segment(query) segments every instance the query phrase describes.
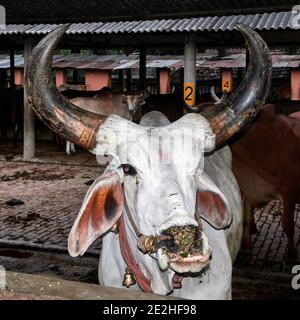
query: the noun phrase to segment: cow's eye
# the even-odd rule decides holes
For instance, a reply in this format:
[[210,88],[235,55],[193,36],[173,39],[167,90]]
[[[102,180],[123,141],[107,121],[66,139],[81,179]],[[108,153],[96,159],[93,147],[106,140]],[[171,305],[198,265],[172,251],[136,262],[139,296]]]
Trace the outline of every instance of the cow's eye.
[[136,175],[137,172],[136,171],[134,167],[129,164],[122,164],[121,166],[125,175],[132,175],[130,176]]

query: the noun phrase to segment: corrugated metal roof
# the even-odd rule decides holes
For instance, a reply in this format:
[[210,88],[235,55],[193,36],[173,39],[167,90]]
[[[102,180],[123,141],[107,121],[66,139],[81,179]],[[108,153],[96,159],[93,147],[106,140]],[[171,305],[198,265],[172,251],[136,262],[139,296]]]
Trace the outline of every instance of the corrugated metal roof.
[[[9,56],[2,56],[4,55],[0,56],[0,69],[6,69],[10,68],[10,60]],[[15,55],[14,59],[15,63],[15,67],[23,67],[24,65],[24,60],[23,56],[19,55]]]
[[[111,70],[128,69],[139,69],[139,60],[137,55],[133,54],[128,56],[124,55],[88,55],[72,54],[67,56],[55,55],[53,59],[53,67],[56,68],[94,69]],[[224,68],[245,68],[246,55],[245,52],[229,53],[222,57],[218,56],[216,51],[198,54],[196,64],[198,69],[203,68],[217,69]],[[148,68],[169,68],[176,71],[184,66],[184,56],[156,56],[148,55],[146,66]],[[277,51],[272,53],[273,68],[296,68],[300,66],[300,54],[288,55]],[[3,54],[0,58],[0,69],[5,69],[10,68],[10,61],[9,56]],[[15,59],[15,67],[19,67],[23,68],[24,64],[24,60],[22,56],[16,54]]]
[[[76,35],[81,34],[96,34],[100,35],[109,34],[140,33],[178,32],[223,31],[232,31],[236,22],[247,24],[254,29],[263,30],[294,29],[292,23],[292,19],[298,12],[287,11],[285,12],[277,12],[258,14],[205,17],[178,19],[142,20],[138,21],[126,21],[83,23],[72,23],[66,34]],[[20,25],[12,24],[0,29],[0,35],[8,35],[23,34],[32,35],[47,34],[55,28],[58,24],[46,24]]]
[[219,15],[222,11],[224,15],[229,14],[257,13],[289,10],[298,2],[294,0],[229,0],[224,1],[216,0],[131,0],[90,0],[86,1],[74,0],[27,0],[23,1],[17,0],[1,0],[1,4],[5,7],[7,15],[7,21],[10,23],[54,23],[75,22],[112,21],[126,21],[151,19],[188,18],[202,16],[212,16]]

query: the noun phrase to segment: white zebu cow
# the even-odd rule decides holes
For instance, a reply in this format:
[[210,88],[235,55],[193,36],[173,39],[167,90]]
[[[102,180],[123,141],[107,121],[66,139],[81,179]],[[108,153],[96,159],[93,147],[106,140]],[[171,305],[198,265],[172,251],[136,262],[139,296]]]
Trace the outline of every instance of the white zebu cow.
[[[82,230],[80,226],[87,212],[87,208],[93,202],[92,198],[103,192],[103,187],[107,187],[118,179],[122,182],[128,207],[136,223],[143,234],[158,234],[173,226],[198,225],[195,219],[195,210],[197,195],[199,200],[196,211],[203,210],[204,216],[208,208],[202,207],[206,192],[212,192],[212,197],[207,205],[220,206],[219,210],[224,210],[221,217],[213,215],[218,213],[214,212],[204,217],[208,222],[198,220],[203,228],[203,250],[200,255],[194,257],[194,262],[185,265],[173,263],[169,269],[169,258],[159,251],[156,256],[145,255],[136,247],[137,238],[131,226],[126,206],[122,211],[129,231],[128,236],[131,249],[145,275],[150,278],[153,292],[160,294],[169,294],[173,289],[173,283],[174,271],[178,273],[200,273],[209,264],[209,270],[201,275],[201,279],[189,277],[184,278],[181,289],[174,291],[172,295],[185,298],[196,299],[220,299],[231,298],[231,280],[232,262],[235,258],[239,249],[242,231],[242,210],[239,189],[230,168],[231,162],[230,148],[226,147],[206,158],[204,173],[198,159],[203,158],[203,149],[191,157],[183,157],[184,147],[177,146],[173,153],[174,158],[171,164],[162,164],[156,161],[157,154],[155,150],[145,153],[144,149],[146,142],[140,136],[139,143],[134,139],[123,147],[122,142],[119,144],[118,161],[113,161],[108,167],[103,175],[91,187],[83,203],[82,208],[70,234],[69,241],[69,251],[72,256],[82,255],[91,241],[85,242],[81,237]],[[109,232],[103,239],[101,257],[99,267],[99,279],[101,284],[112,287],[120,287],[126,266],[120,251],[118,235]],[[214,149],[214,136],[206,120],[197,114],[189,114],[178,121],[166,127],[163,136],[167,139],[168,133],[172,136],[172,130],[185,131],[187,126],[195,126],[193,131],[194,135],[199,134],[197,138],[198,144],[205,137],[205,151],[210,151]],[[105,136],[113,139],[111,132],[118,124],[120,119],[112,117],[98,136],[99,145],[96,154],[102,153],[103,144],[109,148],[113,142],[107,142]],[[143,117],[141,125],[153,127],[167,121],[162,121],[164,115],[152,112]],[[139,172],[138,177],[134,172],[127,175],[121,163],[130,163],[134,170]],[[134,126],[129,129],[129,135],[141,135],[141,129]],[[163,149],[164,157],[169,158],[169,151],[166,144]],[[86,244],[78,250],[75,243],[79,240]],[[227,237],[223,230],[217,230],[228,226]],[[228,247],[226,238],[230,239]],[[213,256],[209,261],[211,251]]]
[[[271,70],[270,54],[266,45],[259,35],[248,27],[237,25],[238,29],[247,41],[250,53],[249,67],[244,80],[238,89],[226,102],[208,110],[204,115],[188,114],[170,125],[160,113],[152,113],[145,116],[139,126],[116,115],[102,116],[81,110],[60,95],[51,76],[51,68],[53,51],[66,30],[65,26],[59,27],[41,41],[34,50],[29,62],[26,74],[26,82],[28,98],[37,114],[48,126],[68,140],[75,142],[96,154],[108,153],[114,158],[103,175],[96,180],[89,190],[69,236],[69,251],[72,256],[82,255],[98,236],[104,236],[99,269],[100,282],[108,286],[121,287],[124,271],[127,266],[134,272],[138,286],[145,291],[163,294],[173,292],[175,296],[196,299],[227,299],[231,297],[231,280],[232,262],[235,258],[240,244],[242,212],[239,191],[230,169],[231,158],[227,147],[207,157],[202,153],[212,151],[223,144],[246,124],[264,102],[269,90]],[[108,232],[119,222],[119,235]],[[179,277],[182,277],[181,289],[176,289]],[[128,279],[133,280],[128,269]]]

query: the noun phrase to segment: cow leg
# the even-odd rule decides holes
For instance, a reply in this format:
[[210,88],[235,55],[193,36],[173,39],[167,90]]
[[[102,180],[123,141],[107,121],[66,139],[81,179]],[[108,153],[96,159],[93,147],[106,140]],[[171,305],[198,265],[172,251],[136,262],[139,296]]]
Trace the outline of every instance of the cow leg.
[[17,123],[14,123],[13,126],[13,148],[16,149],[17,147],[17,138],[18,130]]
[[71,155],[71,142],[67,140],[66,141],[66,153],[69,155]]
[[242,249],[246,252],[250,252],[252,248],[251,231],[251,220],[254,220],[253,215],[254,208],[252,206],[248,200],[244,197],[243,205],[244,207],[244,219],[243,230],[242,245]]
[[293,196],[290,192],[289,194],[284,196],[283,199],[283,204],[284,208],[282,221],[284,233],[285,233],[288,239],[288,259],[292,261],[297,257],[297,256],[294,244],[294,231],[295,227],[294,218],[295,205],[297,197]]
[[75,153],[76,152],[75,148],[75,144],[70,142],[71,147],[70,145],[71,153]]

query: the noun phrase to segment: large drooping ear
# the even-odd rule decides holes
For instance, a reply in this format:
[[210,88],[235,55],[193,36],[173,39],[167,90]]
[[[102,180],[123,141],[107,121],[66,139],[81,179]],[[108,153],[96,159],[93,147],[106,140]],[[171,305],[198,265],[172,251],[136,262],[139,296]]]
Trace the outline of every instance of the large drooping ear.
[[232,221],[232,214],[228,203],[223,193],[219,189],[204,172],[202,174],[197,176],[197,187],[198,187],[196,195],[196,221],[202,218],[210,224],[213,228],[218,229],[223,229],[229,227]]
[[124,199],[123,191],[119,175],[115,172],[111,171],[107,171],[94,182],[89,189],[86,195],[77,218],[70,232],[68,240],[68,250],[70,255],[74,257],[79,255],[83,255],[90,245],[100,236],[110,229],[119,219],[123,211]]

